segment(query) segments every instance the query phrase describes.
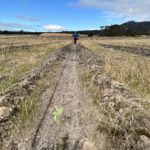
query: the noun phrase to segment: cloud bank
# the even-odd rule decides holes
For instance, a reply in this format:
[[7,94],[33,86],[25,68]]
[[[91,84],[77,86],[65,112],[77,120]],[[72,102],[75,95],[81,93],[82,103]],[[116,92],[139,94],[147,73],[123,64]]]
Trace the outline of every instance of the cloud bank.
[[74,5],[86,7],[89,7],[101,9],[104,14],[106,18],[115,19],[131,20],[142,21],[146,21],[150,20],[150,0],[138,0],[134,1],[130,0],[77,0],[79,1],[73,4]]
[[28,21],[37,22],[37,19],[25,16],[16,16],[16,18],[21,20]]
[[44,30],[49,31],[62,31],[66,29],[62,26],[60,25],[49,24],[51,25],[44,25],[43,28]]
[[49,24],[51,25],[29,25],[17,23],[7,22],[0,22],[0,30],[5,30],[16,31],[20,30],[29,31],[50,31],[54,32],[54,31],[56,32],[65,30],[65,28],[63,26],[59,25]]
[[35,27],[27,25],[23,24],[15,23],[8,23],[0,22],[0,30],[31,30]]

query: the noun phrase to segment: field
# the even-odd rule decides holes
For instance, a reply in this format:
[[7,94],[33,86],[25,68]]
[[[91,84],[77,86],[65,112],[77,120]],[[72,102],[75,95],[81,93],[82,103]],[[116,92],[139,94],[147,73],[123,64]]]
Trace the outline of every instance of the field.
[[[60,37],[58,38],[63,37],[63,38],[66,37],[64,38],[68,37],[72,37],[72,34],[67,33],[69,34],[65,33],[44,33],[39,36],[46,37]],[[87,37],[87,35],[80,34],[80,37]]]
[[43,150],[41,149],[73,150],[150,150],[150,37],[81,37],[77,47],[72,46],[72,38],[67,35],[46,35],[37,36],[0,36],[0,128],[0,147],[4,150]]

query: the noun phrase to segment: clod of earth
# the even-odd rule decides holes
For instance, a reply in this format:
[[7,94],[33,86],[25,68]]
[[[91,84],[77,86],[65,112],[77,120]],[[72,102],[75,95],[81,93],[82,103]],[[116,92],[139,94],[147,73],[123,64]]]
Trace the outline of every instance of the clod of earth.
[[10,118],[12,111],[12,109],[7,107],[0,107],[0,122],[8,120]]

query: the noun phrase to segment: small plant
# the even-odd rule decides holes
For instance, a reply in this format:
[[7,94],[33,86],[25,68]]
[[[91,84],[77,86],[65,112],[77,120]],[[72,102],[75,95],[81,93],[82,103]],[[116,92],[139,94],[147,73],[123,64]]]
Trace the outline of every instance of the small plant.
[[60,120],[61,115],[62,117],[63,112],[63,108],[61,107],[55,106],[54,111],[52,113],[53,118],[56,123],[59,118]]

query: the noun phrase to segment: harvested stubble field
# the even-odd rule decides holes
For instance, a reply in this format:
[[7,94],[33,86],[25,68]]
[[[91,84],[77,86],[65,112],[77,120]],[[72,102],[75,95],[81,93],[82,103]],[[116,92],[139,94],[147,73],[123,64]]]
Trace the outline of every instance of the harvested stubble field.
[[[127,38],[123,37],[111,38],[81,38],[80,43],[76,48],[72,47],[71,40],[67,37],[26,36],[10,37],[0,37],[1,48],[0,65],[0,81],[1,85],[0,92],[0,140],[1,148],[5,150],[41,150],[45,149],[50,150],[123,150],[127,149],[132,150],[150,150],[150,56],[140,52],[139,49],[145,49],[149,51],[150,45],[150,39],[146,38]],[[112,45],[118,45],[121,47],[112,47]],[[128,49],[122,49],[123,46]],[[134,47],[134,50],[130,49]]]

